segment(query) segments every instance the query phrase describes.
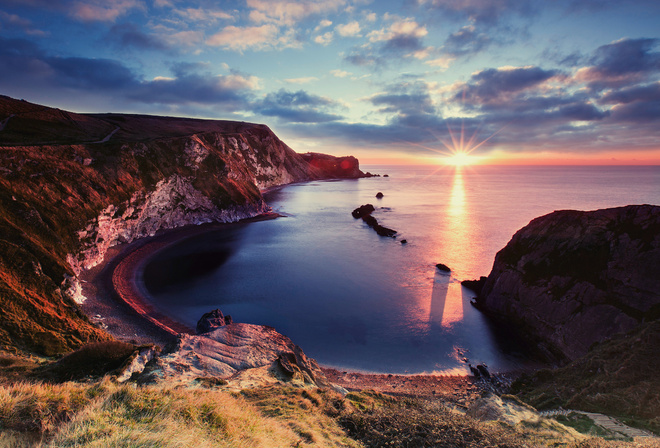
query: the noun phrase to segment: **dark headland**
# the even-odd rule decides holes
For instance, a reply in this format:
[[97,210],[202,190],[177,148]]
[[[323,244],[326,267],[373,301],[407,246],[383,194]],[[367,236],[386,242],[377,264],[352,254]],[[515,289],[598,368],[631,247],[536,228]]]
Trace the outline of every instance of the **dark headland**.
[[[261,191],[275,186],[318,179],[365,177],[356,158],[295,153],[264,125],[239,122],[116,114],[77,114],[0,96],[0,252],[1,317],[0,322],[0,366],[3,394],[18,397],[17,387],[35,398],[12,402],[10,414],[0,410],[0,436],[57,443],[69,422],[81,417],[90,396],[113,405],[115,414],[132,411],[126,418],[143,423],[136,406],[160,407],[163,416],[194,396],[209,403],[179,412],[176,417],[198,415],[180,423],[182,427],[201,425],[211,432],[222,426],[213,422],[233,421],[250,408],[256,427],[292,433],[285,446],[379,446],[385,439],[399,446],[528,446],[521,430],[540,438],[540,427],[520,426],[521,420],[536,419],[549,443],[565,441],[567,446],[601,446],[602,439],[583,435],[542,417],[518,398],[501,394],[511,390],[538,407],[566,407],[607,413],[656,431],[660,430],[659,327],[660,206],[635,206],[596,212],[560,212],[539,218],[518,233],[499,254],[475,304],[529,339],[559,367],[527,375],[511,386],[510,377],[496,375],[493,381],[464,377],[373,375],[322,369],[291,340],[264,326],[232,323],[200,336],[148,308],[134,282],[135,267],[162,246],[208,227],[266,216],[269,210]],[[47,400],[36,383],[28,393],[14,382],[35,380],[53,382],[76,380],[58,389],[63,405]],[[112,383],[101,383],[93,365],[112,365]],[[143,314],[142,318],[114,299],[113,292]],[[195,386],[187,392],[172,392],[172,385]],[[506,423],[496,428],[481,422],[490,420]],[[141,386],[136,390],[121,384],[125,381]],[[246,428],[241,437],[258,437]],[[249,446],[271,446],[266,441]],[[418,397],[407,401],[391,397]]]

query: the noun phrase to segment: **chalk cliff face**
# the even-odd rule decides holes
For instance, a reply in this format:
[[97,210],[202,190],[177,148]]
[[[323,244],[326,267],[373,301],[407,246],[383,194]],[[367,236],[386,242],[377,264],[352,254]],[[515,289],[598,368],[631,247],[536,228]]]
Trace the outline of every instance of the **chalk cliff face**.
[[114,114],[77,114],[0,96],[0,120],[5,124],[0,133],[0,289],[2,296],[0,327],[0,344],[16,346],[49,354],[61,352],[89,340],[103,339],[108,337],[85,320],[74,302],[82,300],[76,276],[82,271],[98,264],[112,246],[153,234],[159,230],[214,221],[229,222],[260,214],[268,210],[260,190],[293,182],[336,177],[359,177],[361,173],[356,163],[333,172],[312,165],[280,140],[264,125],[236,122]]
[[506,247],[497,254],[492,270],[477,301],[481,308],[521,328],[541,341],[550,350],[569,359],[575,359],[585,354],[593,343],[601,341],[619,332],[628,332],[643,322],[660,318],[660,206],[639,205],[587,212],[573,211],[558,211],[536,219],[516,233]]

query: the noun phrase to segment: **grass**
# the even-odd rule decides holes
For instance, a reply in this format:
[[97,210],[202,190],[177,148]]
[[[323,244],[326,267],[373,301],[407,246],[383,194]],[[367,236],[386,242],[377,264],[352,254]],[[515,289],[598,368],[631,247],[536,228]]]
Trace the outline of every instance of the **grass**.
[[596,346],[585,356],[561,368],[550,370],[542,370],[522,378],[513,385],[513,389],[520,398],[540,409],[561,407],[605,414],[613,416],[632,426],[641,427],[660,434],[660,376],[656,374],[660,369],[660,358],[657,354],[660,347],[660,321],[654,321],[641,326],[631,334],[616,338]]
[[107,341],[87,344],[57,361],[35,370],[34,374],[37,378],[52,382],[63,382],[93,378],[97,379],[108,373],[121,367],[138,348],[132,344],[118,341]]
[[660,444],[652,440],[645,444],[607,441],[582,435],[548,419],[511,426],[495,422],[479,422],[434,400],[396,398],[374,392],[353,392],[344,397],[331,389],[303,389],[279,385],[245,390],[239,393],[224,391],[222,384],[191,388],[160,386],[119,385],[106,380],[93,383],[74,383],[51,384],[21,382],[0,387],[0,448],[11,447],[305,447],[490,447],[494,448],[551,447],[582,448],[611,447],[641,447],[660,448]]
[[595,424],[592,419],[585,415],[572,412],[567,415],[558,415],[554,417],[559,423],[573,428],[580,433],[604,438],[608,439],[621,438],[621,436],[610,431]]

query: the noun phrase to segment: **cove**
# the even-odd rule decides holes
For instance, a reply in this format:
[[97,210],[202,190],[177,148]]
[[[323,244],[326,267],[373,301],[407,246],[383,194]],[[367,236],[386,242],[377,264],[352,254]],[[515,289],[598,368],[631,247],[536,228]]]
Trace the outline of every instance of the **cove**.
[[[322,365],[378,373],[468,373],[466,358],[472,363],[484,363],[497,372],[528,367],[527,355],[469,304],[473,294],[458,282],[488,274],[496,251],[503,247],[516,230],[535,217],[559,208],[596,208],[615,205],[632,194],[653,196],[658,189],[640,187],[644,175],[655,176],[655,171],[583,170],[567,178],[567,170],[504,168],[465,170],[391,167],[387,178],[316,182],[286,186],[267,195],[266,201],[284,217],[269,221],[245,223],[191,237],[158,253],[139,272],[150,300],[161,312],[193,328],[201,315],[217,307],[240,322],[268,325],[288,336]],[[367,202],[377,207],[374,215],[382,225],[400,231],[397,239],[380,237],[361,221],[352,218],[351,210]],[[622,182],[603,193],[600,182],[611,182],[613,173],[622,176]],[[434,267],[439,261],[453,268],[450,274],[441,273]],[[381,200],[374,198],[378,191],[385,193]]]

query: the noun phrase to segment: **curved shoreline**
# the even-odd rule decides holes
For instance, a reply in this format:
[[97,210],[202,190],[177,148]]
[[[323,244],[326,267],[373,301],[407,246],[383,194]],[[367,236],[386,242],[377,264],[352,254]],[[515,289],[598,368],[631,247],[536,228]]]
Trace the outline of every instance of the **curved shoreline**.
[[175,340],[175,336],[181,333],[195,334],[194,330],[162,313],[145,297],[139,286],[137,276],[139,269],[160,251],[172,245],[201,234],[235,225],[272,219],[282,216],[276,213],[268,213],[229,223],[212,223],[186,226],[167,230],[152,237],[142,238],[131,243],[114,247],[101,264],[81,274],[85,299],[81,307],[88,317],[117,339],[140,344],[156,344],[164,345]]
[[[89,306],[105,306],[105,312],[113,313],[113,327],[105,329],[115,338],[135,343],[163,345],[176,341],[176,336],[181,333],[195,334],[194,330],[158,311],[144,296],[137,282],[138,270],[160,251],[172,245],[209,231],[216,230],[239,224],[273,219],[283,216],[276,213],[269,213],[232,223],[212,223],[195,226],[187,226],[166,231],[153,237],[144,238],[123,246],[118,246],[103,264],[89,271],[87,286],[97,288],[82,306],[90,315]],[[321,366],[324,373],[332,383],[350,390],[361,390],[370,389],[391,395],[442,398],[462,407],[477,399],[484,387],[489,387],[468,375],[444,374],[396,374],[357,372],[329,366]],[[510,375],[501,375],[506,382]]]

